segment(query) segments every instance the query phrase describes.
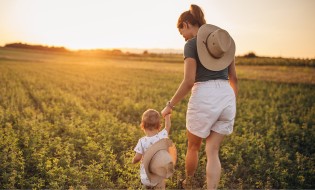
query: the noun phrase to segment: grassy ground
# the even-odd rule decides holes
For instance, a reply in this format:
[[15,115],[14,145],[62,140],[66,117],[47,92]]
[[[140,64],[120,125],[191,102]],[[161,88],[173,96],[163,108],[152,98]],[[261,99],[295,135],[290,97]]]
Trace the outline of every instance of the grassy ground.
[[[138,172],[139,166],[130,164],[134,154],[133,149],[139,139],[143,134],[139,127],[141,115],[148,107],[161,110],[177,88],[182,78],[183,63],[169,62],[163,56],[162,61],[132,58],[92,56],[0,48],[0,188],[102,188],[136,189],[141,187]],[[239,96],[237,100],[237,115],[235,123],[234,133],[224,140],[220,153],[223,168],[220,188],[236,189],[241,188],[314,188],[313,184],[315,173],[314,127],[315,123],[315,101],[314,68],[301,66],[265,66],[238,65],[237,70],[239,77]],[[185,112],[188,100],[188,95],[176,108],[172,115],[172,131],[170,136],[175,143],[178,151],[178,161],[175,174],[167,183],[167,188],[176,189],[180,180],[184,175],[184,163],[187,144],[185,134]],[[196,173],[196,180],[200,186],[204,186],[206,160],[204,152],[200,151],[199,168]]]

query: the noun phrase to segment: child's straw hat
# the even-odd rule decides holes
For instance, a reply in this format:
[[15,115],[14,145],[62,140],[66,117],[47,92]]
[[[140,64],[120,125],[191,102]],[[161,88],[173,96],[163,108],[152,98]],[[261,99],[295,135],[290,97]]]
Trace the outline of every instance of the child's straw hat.
[[164,138],[155,143],[147,149],[147,150],[144,154],[143,160],[143,164],[147,175],[151,183],[158,183],[162,180],[166,178],[169,178],[174,172],[177,157],[176,148],[174,144],[170,139],[166,138]]

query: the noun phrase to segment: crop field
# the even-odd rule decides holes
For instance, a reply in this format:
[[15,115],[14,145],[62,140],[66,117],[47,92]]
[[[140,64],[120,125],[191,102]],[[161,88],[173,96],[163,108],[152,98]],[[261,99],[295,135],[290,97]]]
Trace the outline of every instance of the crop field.
[[[183,77],[183,63],[163,58],[139,58],[88,56],[70,54],[0,48],[0,189],[30,188],[43,189],[67,189],[71,188],[82,189],[137,189],[142,188],[139,175],[139,165],[131,164],[134,153],[133,149],[140,137],[144,135],[139,126],[142,113],[149,107],[161,111],[168,100],[172,97]],[[274,64],[253,64],[248,60],[251,64],[236,65],[239,78],[239,95],[237,99],[237,114],[233,133],[225,138],[220,151],[222,171],[219,189],[248,189],[267,188],[272,189],[315,188],[315,66],[308,63],[302,65]],[[185,176],[185,156],[187,145],[185,123],[185,116],[189,94],[175,109],[172,114],[172,125],[170,137],[176,145],[178,153],[178,160],[175,173],[167,182],[167,189],[178,189],[180,180]],[[204,187],[206,162],[203,144],[199,160],[199,164],[195,177],[200,186]]]

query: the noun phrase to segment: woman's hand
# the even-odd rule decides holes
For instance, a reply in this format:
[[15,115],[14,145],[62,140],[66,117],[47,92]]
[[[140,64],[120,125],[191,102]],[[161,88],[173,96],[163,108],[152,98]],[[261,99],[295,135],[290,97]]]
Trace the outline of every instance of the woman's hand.
[[162,117],[164,118],[166,115],[171,114],[172,110],[170,107],[171,106],[166,106],[161,112]]

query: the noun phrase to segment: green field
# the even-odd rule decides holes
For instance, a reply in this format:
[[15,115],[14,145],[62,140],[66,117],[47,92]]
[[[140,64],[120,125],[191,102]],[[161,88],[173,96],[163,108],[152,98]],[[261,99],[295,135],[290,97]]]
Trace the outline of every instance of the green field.
[[[141,188],[138,165],[132,165],[133,150],[138,140],[143,134],[139,126],[142,113],[149,108],[161,110],[174,93],[182,79],[183,73],[183,63],[164,57],[110,57],[78,55],[70,53],[58,53],[0,48],[0,189],[24,188],[53,189],[77,188],[81,189],[128,188],[132,189]],[[223,189],[290,188],[314,188],[315,174],[315,68],[311,65],[306,66],[279,64],[240,64],[236,66],[239,77],[239,95],[237,99],[237,116],[233,134],[225,138],[220,153],[223,171],[219,188]],[[180,180],[184,175],[184,162],[187,143],[185,129],[185,113],[189,95],[176,108],[172,115],[172,126],[170,138],[175,142],[178,152],[178,161],[174,176],[167,181],[167,189],[176,189]],[[202,188],[205,183],[205,152],[201,150],[199,166],[195,177]]]

